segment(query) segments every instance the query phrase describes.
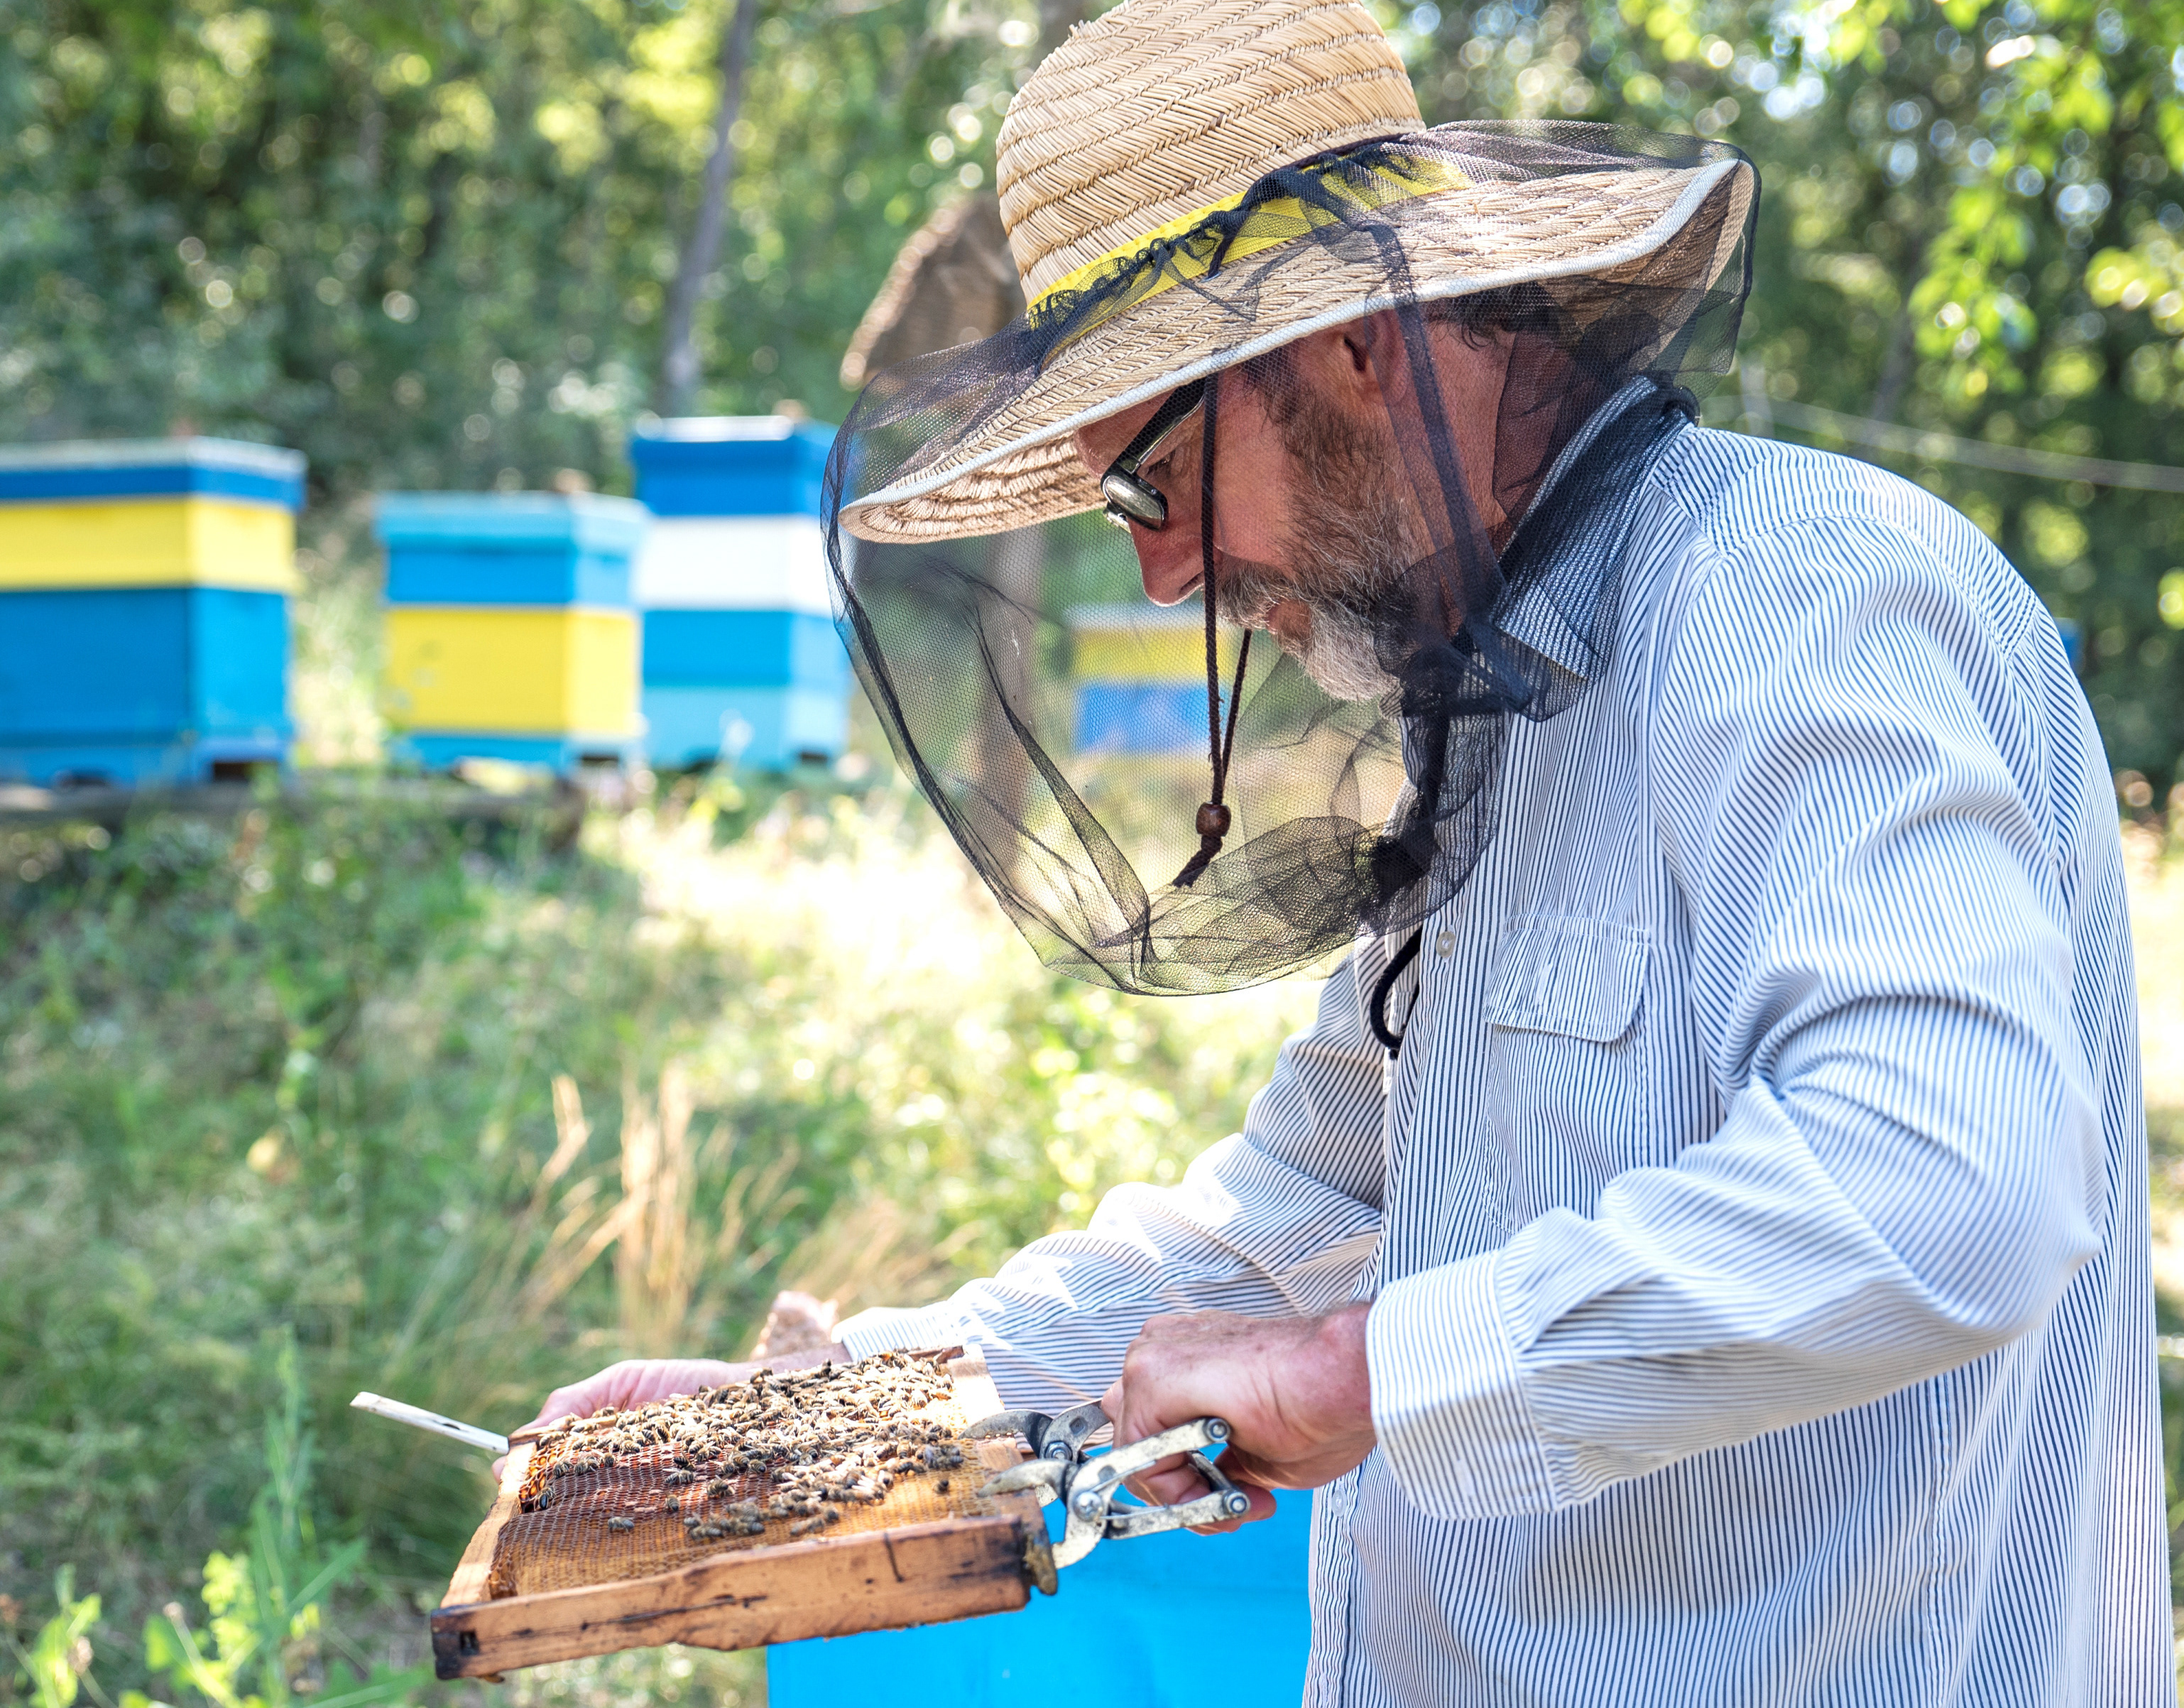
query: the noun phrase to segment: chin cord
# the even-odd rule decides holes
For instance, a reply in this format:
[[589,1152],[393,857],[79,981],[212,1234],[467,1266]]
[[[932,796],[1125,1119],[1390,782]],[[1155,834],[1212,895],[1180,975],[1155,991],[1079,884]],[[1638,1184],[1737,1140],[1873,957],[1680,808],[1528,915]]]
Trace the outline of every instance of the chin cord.
[[1391,1031],[1387,1019],[1387,1005],[1394,984],[1420,953],[1424,933],[1422,925],[1391,958],[1376,982],[1368,1002],[1367,1016],[1372,1034],[1392,1058],[1399,1056],[1404,1035]]
[[1214,466],[1219,374],[1206,380],[1201,460],[1200,533],[1211,775],[1210,799],[1198,808],[1195,824],[1201,845],[1173,880],[1175,887],[1190,888],[1221,851],[1233,818],[1223,798],[1234,741],[1243,684],[1252,635],[1250,629],[1244,630],[1223,731],[1217,654],[1217,604],[1215,562]]

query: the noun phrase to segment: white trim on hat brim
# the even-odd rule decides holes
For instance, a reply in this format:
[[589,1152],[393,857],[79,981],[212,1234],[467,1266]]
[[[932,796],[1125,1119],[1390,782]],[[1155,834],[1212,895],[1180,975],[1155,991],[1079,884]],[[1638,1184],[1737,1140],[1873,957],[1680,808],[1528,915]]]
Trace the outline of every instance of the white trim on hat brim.
[[[1182,384],[1245,361],[1323,329],[1352,321],[1410,301],[1440,300],[1554,278],[1584,276],[1642,260],[1663,246],[1688,224],[1707,197],[1730,175],[1749,166],[1742,159],[1729,159],[1697,170],[1677,198],[1645,232],[1593,253],[1553,263],[1422,283],[1407,297],[1371,296],[1262,332],[1241,344],[1157,376],[1045,427],[1029,430],[970,460],[897,483],[842,506],[842,521],[853,532],[855,514],[919,499],[967,478],[1031,447],[1050,443],[1164,394]],[[900,537],[891,533],[872,537],[890,543]]]

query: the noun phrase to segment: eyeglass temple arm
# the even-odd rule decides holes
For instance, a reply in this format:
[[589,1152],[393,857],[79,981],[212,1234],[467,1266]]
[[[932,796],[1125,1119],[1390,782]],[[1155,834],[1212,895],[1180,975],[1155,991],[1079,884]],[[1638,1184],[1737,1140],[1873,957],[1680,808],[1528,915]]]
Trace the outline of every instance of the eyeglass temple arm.
[[1109,472],[1136,476],[1142,464],[1184,417],[1201,405],[1206,385],[1203,378],[1176,388],[1110,466]]

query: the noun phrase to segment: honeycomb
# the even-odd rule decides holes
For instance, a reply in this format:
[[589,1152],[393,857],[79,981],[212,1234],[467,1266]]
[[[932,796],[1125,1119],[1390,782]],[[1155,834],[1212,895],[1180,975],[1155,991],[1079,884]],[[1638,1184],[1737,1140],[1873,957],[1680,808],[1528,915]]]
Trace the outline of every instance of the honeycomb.
[[978,1492],[986,1475],[961,1432],[974,1421],[963,1415],[944,1360],[888,1353],[855,1364],[781,1374],[761,1369],[748,1381],[560,1423],[538,1439],[512,1513],[497,1537],[488,1592],[495,1598],[579,1587],[665,1572],[725,1551],[766,1547],[811,1537],[883,1529],[995,1510]]

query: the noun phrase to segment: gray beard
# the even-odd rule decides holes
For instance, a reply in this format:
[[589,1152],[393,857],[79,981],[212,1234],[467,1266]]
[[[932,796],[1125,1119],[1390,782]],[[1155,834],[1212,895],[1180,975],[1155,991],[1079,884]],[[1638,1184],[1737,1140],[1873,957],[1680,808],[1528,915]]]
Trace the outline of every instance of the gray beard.
[[1378,624],[1350,607],[1314,600],[1309,603],[1312,617],[1310,635],[1295,653],[1301,666],[1325,694],[1340,701],[1376,701],[1397,690],[1400,684],[1379,662]]
[[1223,618],[1240,627],[1262,628],[1272,606],[1284,600],[1296,600],[1310,612],[1309,635],[1301,646],[1281,643],[1325,694],[1345,701],[1380,701],[1400,687],[1383,660],[1401,656],[1401,642],[1410,627],[1407,571],[1417,555],[1409,549],[1407,518],[1390,492],[1382,486],[1340,497],[1316,484],[1299,493],[1295,527],[1287,544],[1288,572],[1244,560],[1225,560],[1217,565],[1217,606]]

